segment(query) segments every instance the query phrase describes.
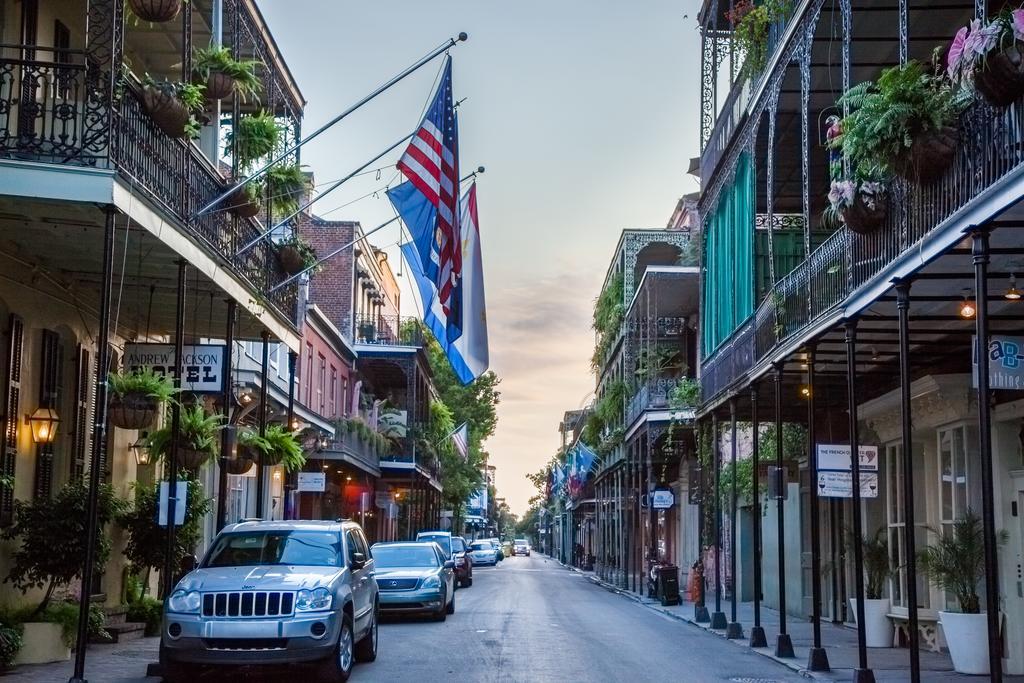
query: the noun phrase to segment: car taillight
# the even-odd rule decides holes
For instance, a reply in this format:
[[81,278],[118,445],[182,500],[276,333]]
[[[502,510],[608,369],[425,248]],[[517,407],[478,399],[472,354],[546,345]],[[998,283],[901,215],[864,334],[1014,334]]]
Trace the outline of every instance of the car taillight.
[[455,562],[457,566],[463,566],[465,562],[465,558],[463,557],[456,557]]

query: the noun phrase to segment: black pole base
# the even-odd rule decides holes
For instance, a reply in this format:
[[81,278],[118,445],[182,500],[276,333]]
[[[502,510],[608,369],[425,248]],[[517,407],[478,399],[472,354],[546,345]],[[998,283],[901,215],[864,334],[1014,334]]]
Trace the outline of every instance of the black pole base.
[[853,683],[875,683],[875,678],[872,669],[862,669],[856,668],[853,673]]
[[724,612],[718,611],[711,614],[710,628],[716,630],[726,630],[728,623]]
[[767,647],[766,633],[763,627],[759,626],[754,626],[751,630],[749,647],[754,648],[763,648]]
[[808,663],[807,667],[809,671],[818,672],[826,672],[830,671],[830,667],[826,649],[818,647],[811,647],[809,653]]
[[790,636],[786,633],[781,633],[777,637],[774,656],[780,658],[794,658],[795,654]]
[[710,622],[710,615],[706,605],[695,605],[694,612],[694,620],[696,623],[703,624]]
[[70,678],[69,677],[68,683],[88,683],[87,679],[75,677],[74,676]]
[[744,637],[742,625],[738,622],[731,622],[727,625],[726,632],[726,639],[741,639]]

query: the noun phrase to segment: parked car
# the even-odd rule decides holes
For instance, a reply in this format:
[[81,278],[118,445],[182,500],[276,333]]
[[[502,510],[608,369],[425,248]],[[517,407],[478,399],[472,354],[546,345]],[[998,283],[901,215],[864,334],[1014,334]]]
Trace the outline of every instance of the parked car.
[[205,668],[241,665],[310,663],[316,667],[318,680],[347,681],[356,661],[372,661],[377,657],[379,600],[373,560],[361,527],[350,520],[338,521],[257,521],[228,525],[217,535],[201,563],[179,581],[165,602],[159,655],[165,682],[172,683],[194,683]]
[[514,546],[512,540],[503,540],[502,543],[502,548],[503,554],[507,557],[512,557],[514,554]]
[[469,549],[466,541],[463,537],[453,536],[452,539],[453,557],[455,564],[456,577],[459,587],[466,587],[472,586],[473,580],[473,561],[468,551]]
[[498,562],[498,551],[493,543],[488,540],[479,540],[471,543],[469,547],[469,555],[474,565],[482,565],[495,566]]
[[436,621],[444,621],[447,615],[455,612],[455,592],[454,561],[446,558],[440,546],[432,542],[396,542],[375,544],[371,549],[376,566],[376,582],[379,589],[380,606],[383,613],[431,613]]
[[445,555],[446,559],[453,559],[452,538],[451,532],[445,531],[426,531],[417,533],[416,542],[434,542],[438,544]]
[[497,559],[500,563],[505,557],[500,540],[496,538],[485,539],[491,543],[495,550],[496,551]]
[[514,550],[513,554],[516,555],[530,556],[530,547],[526,539],[515,539],[514,544]]

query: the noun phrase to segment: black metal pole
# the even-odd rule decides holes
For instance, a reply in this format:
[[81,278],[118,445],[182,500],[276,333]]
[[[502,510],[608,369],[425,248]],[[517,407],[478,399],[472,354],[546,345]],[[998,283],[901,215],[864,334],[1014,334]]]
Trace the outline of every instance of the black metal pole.
[[[267,417],[269,362],[269,343],[270,333],[265,330],[261,334],[262,344],[261,382],[258,415],[258,427],[260,436],[266,436]],[[264,501],[266,484],[264,464],[262,459],[258,459],[257,470],[256,517],[262,519],[264,512]]]
[[[231,425],[231,416],[234,399],[233,386],[234,322],[235,322],[237,303],[230,298],[227,302],[227,318],[225,336],[225,345],[222,400],[225,421],[225,425]],[[228,475],[226,464],[231,457],[231,430],[226,428],[221,433],[221,453],[218,477],[217,510],[216,527],[218,531],[224,527],[226,523],[227,505]]]
[[713,479],[714,529],[714,539],[715,575],[714,579],[715,591],[715,611],[711,616],[711,628],[725,630],[728,624],[722,608],[721,594],[722,590],[721,579],[721,526],[722,522],[721,497],[721,473],[719,431],[717,415],[712,412],[712,432]]
[[854,553],[857,632],[858,652],[858,666],[854,671],[854,682],[859,683],[874,683],[873,671],[868,667],[865,630],[864,579],[863,567],[861,486],[859,448],[858,421],[856,349],[856,337],[857,319],[851,319],[845,322],[847,358],[848,407],[852,480],[852,515],[854,542],[852,542]]
[[[169,596],[175,583],[174,578],[178,568],[174,565],[176,528],[175,524],[177,501],[178,465],[178,453],[180,445],[180,429],[181,407],[179,402],[172,402],[172,417],[170,447],[167,456],[168,490],[167,519],[167,528],[164,565],[162,577],[164,599]],[[178,260],[178,271],[175,335],[175,358],[174,384],[176,389],[180,390],[182,385],[181,371],[184,353],[184,340],[187,264],[186,260]]]
[[[701,624],[710,622],[710,616],[706,604],[706,595],[707,580],[704,565],[704,552],[705,540],[704,535],[706,506],[705,465],[701,460],[701,456],[698,452],[698,499],[698,527],[697,531],[698,541],[698,557],[697,562],[701,572],[698,596],[694,609],[694,622]],[[699,450],[701,451],[709,444],[704,444],[702,438]],[[706,433],[702,425],[701,434]]]
[[902,281],[896,284],[899,331],[902,439],[904,543],[905,551],[906,590],[908,610],[908,638],[911,682],[920,683],[920,652],[918,618],[915,503],[913,472],[911,374],[909,316],[911,282]]
[[[97,526],[98,495],[100,483],[100,451],[105,447],[107,423],[107,377],[109,362],[109,336],[111,297],[111,285],[113,277],[115,218],[113,206],[106,209],[103,249],[103,275],[98,326],[96,380],[96,403],[93,419],[92,449],[90,459],[89,482],[85,528],[87,535],[80,594],[80,604],[77,629],[74,671],[69,683],[84,683],[85,656],[88,639],[89,609],[96,551],[99,530]],[[35,542],[45,542],[47,539],[36,539]]]
[[[289,350],[288,364],[289,372],[289,386],[286,423],[289,430],[292,430],[294,415],[296,383],[297,353],[294,350]],[[297,487],[297,472],[292,472],[287,475],[287,485],[286,489],[295,490]],[[291,491],[286,490],[285,495],[286,501],[284,510],[288,511],[288,504],[287,499]]]
[[767,647],[766,635],[761,620],[762,566],[762,542],[761,537],[762,513],[762,506],[759,489],[759,478],[760,458],[759,449],[760,429],[758,411],[758,387],[755,382],[751,387],[750,399],[751,403],[752,447],[752,519],[753,563],[753,613],[754,623],[752,627],[749,643],[750,647]]
[[776,365],[775,382],[775,429],[777,477],[779,490],[775,491],[777,507],[778,584],[779,602],[779,633],[776,640],[775,657],[790,658],[795,657],[791,637],[787,632],[785,552],[785,524],[784,520],[786,479],[784,467],[783,438],[783,393],[784,367],[781,363]]
[[821,575],[820,510],[818,490],[816,419],[815,352],[814,346],[810,345],[807,350],[807,418],[808,464],[810,479],[809,492],[811,548],[812,617],[813,642],[809,651],[808,666],[809,671],[830,671],[827,653],[822,646],[821,619]]
[[982,481],[982,510],[984,541],[985,573],[985,596],[987,623],[990,679],[997,683],[1002,680],[1002,653],[999,629],[999,599],[997,533],[995,523],[993,466],[991,436],[990,356],[988,351],[989,339],[987,274],[989,259],[989,228],[981,227],[972,232],[972,254],[975,272],[975,295],[977,303],[976,324],[976,340],[978,396],[978,428]]
[[731,480],[730,511],[730,552],[729,556],[731,583],[731,607],[730,620],[726,630],[726,637],[730,639],[738,639],[743,637],[742,625],[738,620],[738,595],[739,589],[737,577],[737,531],[738,497],[737,482],[738,478],[737,461],[738,457],[737,448],[737,430],[736,399],[732,397],[729,401],[730,418],[731,456],[730,460],[732,472]]

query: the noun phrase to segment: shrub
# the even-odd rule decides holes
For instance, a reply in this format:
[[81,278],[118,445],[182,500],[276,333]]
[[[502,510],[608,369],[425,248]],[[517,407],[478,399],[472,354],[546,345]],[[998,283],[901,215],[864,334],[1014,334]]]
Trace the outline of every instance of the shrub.
[[126,617],[129,622],[146,624],[145,635],[149,637],[158,636],[161,631],[163,608],[163,602],[148,596],[144,596],[138,600],[128,604]]
[[8,624],[4,623],[0,625],[0,667],[9,667],[13,665],[15,658],[23,645],[23,629],[20,624]]

